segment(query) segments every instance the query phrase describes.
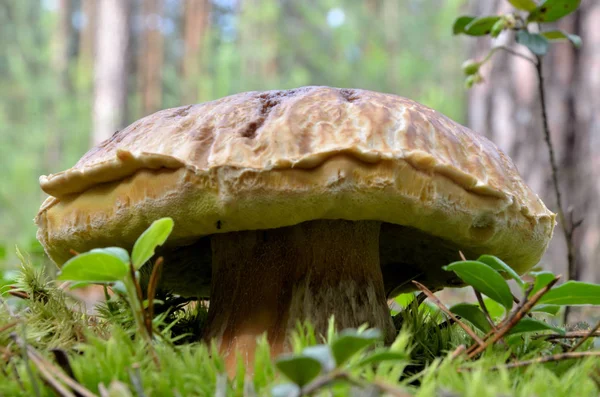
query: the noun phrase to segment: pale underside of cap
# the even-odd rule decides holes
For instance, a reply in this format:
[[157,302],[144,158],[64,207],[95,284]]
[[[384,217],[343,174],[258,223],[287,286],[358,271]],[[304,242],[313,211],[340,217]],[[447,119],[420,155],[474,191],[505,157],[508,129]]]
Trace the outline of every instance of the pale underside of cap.
[[43,204],[36,218],[39,239],[52,259],[59,265],[68,260],[70,249],[80,252],[103,246],[131,247],[136,238],[155,219],[166,216],[174,218],[175,226],[169,245],[185,244],[214,233],[277,228],[319,219],[374,220],[415,228],[471,252],[495,254],[521,272],[538,263],[552,235],[555,217],[521,179],[512,161],[488,140],[431,109],[405,98],[363,90],[352,90],[323,87],[306,87],[297,90],[242,93],[207,103],[161,111],[139,120],[90,151],[72,169],[40,178],[41,188],[51,196]]

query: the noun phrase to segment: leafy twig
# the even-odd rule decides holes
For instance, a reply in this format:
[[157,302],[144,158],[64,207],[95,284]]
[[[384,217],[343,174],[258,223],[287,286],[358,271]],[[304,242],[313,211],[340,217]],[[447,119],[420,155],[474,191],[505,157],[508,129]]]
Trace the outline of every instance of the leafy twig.
[[544,287],[534,294],[531,298],[527,298],[528,293],[521,303],[520,307],[517,307],[511,316],[501,323],[498,331],[493,333],[490,339],[483,345],[474,348],[469,354],[469,358],[472,358],[484,351],[488,346],[493,344],[501,338],[521,320],[527,312],[528,313],[544,294],[547,293],[560,278],[560,276],[557,276]]
[[588,339],[593,336],[595,336],[596,332],[600,329],[600,322],[599,322],[589,331],[588,331],[584,337],[570,349],[570,353],[575,351]]
[[414,280],[412,282],[429,298],[446,314],[454,321],[474,339],[479,345],[483,346],[484,342],[472,329],[463,323],[449,310],[445,306],[429,289],[422,284]]
[[[570,359],[582,358],[587,357],[600,357],[600,352],[568,352],[564,353],[541,357],[529,360],[520,361],[492,367],[488,370],[510,369],[522,367],[530,365],[551,362],[555,362]],[[472,369],[470,368],[461,368],[457,370],[460,372],[469,371]]]

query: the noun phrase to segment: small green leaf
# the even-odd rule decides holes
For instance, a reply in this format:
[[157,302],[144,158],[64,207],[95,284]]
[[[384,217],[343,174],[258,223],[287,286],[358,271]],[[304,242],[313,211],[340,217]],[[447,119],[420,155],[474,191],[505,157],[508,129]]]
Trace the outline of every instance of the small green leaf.
[[541,56],[546,54],[548,50],[549,46],[549,42],[545,37],[540,34],[534,33],[530,33],[525,30],[519,30],[516,37],[517,42],[527,47],[530,51],[536,55]]
[[476,261],[457,261],[442,268],[449,271],[454,271],[464,282],[472,286],[478,291],[500,303],[509,310],[512,307],[513,299],[510,289],[506,281],[498,272],[482,262]]
[[541,312],[549,314],[554,316],[558,313],[560,309],[560,305],[541,304],[533,307],[531,311],[534,312]]
[[461,16],[455,20],[452,30],[454,35],[465,33],[465,27],[475,19],[477,18],[473,16]]
[[93,249],[88,252],[104,252],[112,255],[118,258],[123,262],[128,264],[130,261],[129,253],[125,249],[118,247],[108,247],[104,248],[98,249]]
[[497,21],[501,19],[499,16],[488,16],[477,18],[470,22],[464,29],[464,33],[471,36],[481,36],[485,35],[490,34],[493,27]]
[[485,297],[484,297],[483,301],[489,313],[491,318],[495,321],[496,321],[504,316],[506,312],[506,309],[502,305],[495,301],[489,298]]
[[530,297],[544,287],[550,283],[556,276],[552,272],[546,271],[542,271],[538,272],[530,272],[530,275],[534,276],[534,286],[529,295]]
[[277,359],[276,364],[277,368],[289,379],[301,388],[318,376],[322,369],[321,363],[317,359],[301,355],[289,355]]
[[381,334],[378,330],[372,329],[367,330],[367,331],[360,333],[354,330],[346,330],[342,331],[332,344],[331,348],[337,365],[339,367],[347,361],[348,359],[359,351],[367,347],[372,345],[381,339]]
[[453,306],[450,309],[451,312],[470,322],[474,326],[480,330],[484,332],[488,332],[491,328],[489,322],[488,322],[484,313],[479,307],[480,306],[473,304],[461,303]]
[[107,282],[123,280],[128,272],[128,263],[122,261],[121,257],[114,255],[111,250],[107,251],[101,249],[95,249],[95,250],[75,256],[64,264],[60,273],[56,279],[63,280],[92,282]]
[[581,39],[578,35],[566,33],[560,30],[556,30],[554,31],[549,31],[541,33],[544,37],[550,41],[555,42],[565,41],[569,41],[577,48],[581,47],[582,43]]
[[395,303],[397,303],[400,307],[405,308],[409,306],[411,302],[415,299],[415,294],[411,292],[407,293],[400,294],[394,298]]
[[518,322],[508,333],[510,335],[521,333],[535,332],[548,331],[552,331],[556,332],[560,334],[564,334],[564,330],[560,328],[556,327],[534,318],[525,317]]
[[132,253],[132,261],[136,270],[138,269],[154,255],[156,247],[162,245],[166,241],[172,230],[174,223],[171,218],[163,218],[153,222],[147,230],[139,237],[134,245]]
[[494,256],[490,255],[481,255],[477,260],[487,265],[500,272],[505,272],[513,279],[522,287],[523,287],[525,283],[521,278],[516,271],[515,271],[508,265],[500,259]]
[[0,244],[0,261],[5,259],[6,257],[6,247],[2,244]]
[[479,69],[482,64],[471,59],[469,59],[464,62],[461,67],[463,71],[464,74],[468,76],[473,75],[479,72]]
[[498,37],[501,32],[506,28],[507,24],[506,20],[502,19],[500,19],[493,25],[490,33],[491,37],[495,37],[494,38]]
[[371,354],[363,359],[354,366],[359,367],[364,366],[368,364],[375,364],[386,361],[396,361],[394,362],[400,361],[409,360],[409,356],[405,353],[386,350]]
[[580,6],[580,0],[546,0],[540,5],[538,7],[531,11],[527,18],[527,22],[553,22],[575,11]]
[[558,305],[600,305],[600,285],[575,281],[569,281],[555,288],[553,288],[544,295],[538,302],[542,303]]
[[300,396],[301,389],[295,384],[291,383],[285,383],[281,384],[271,387],[271,397],[296,397]]
[[307,347],[302,350],[302,355],[313,358],[319,361],[324,371],[328,372],[332,370],[336,367],[336,363],[329,345],[317,345]]
[[511,5],[520,10],[528,11],[529,12],[535,9],[537,6],[536,2],[533,0],[508,0]]

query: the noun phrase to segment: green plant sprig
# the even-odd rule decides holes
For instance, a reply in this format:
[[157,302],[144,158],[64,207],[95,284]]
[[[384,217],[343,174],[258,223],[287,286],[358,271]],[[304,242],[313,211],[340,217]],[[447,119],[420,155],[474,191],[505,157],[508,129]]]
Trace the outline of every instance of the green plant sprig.
[[[164,244],[172,231],[175,222],[170,218],[163,218],[153,222],[140,236],[134,244],[131,257],[125,249],[118,247],[112,247],[96,249],[77,255],[64,264],[56,280],[72,281],[78,283],[110,285],[114,291],[123,295],[126,299],[130,307],[140,336],[149,342],[153,339],[152,309],[151,305],[153,297],[148,296],[148,311],[144,307],[144,301],[139,282],[139,269],[152,258],[157,247]],[[159,260],[151,278],[155,284],[157,281],[157,271],[163,260]],[[149,293],[155,291],[155,285],[149,287]]]
[[[462,16],[456,19],[452,29],[454,35],[464,34],[470,36],[486,36],[497,37],[504,31],[510,30],[516,32],[516,42],[524,46],[533,54],[534,59],[504,46],[492,47],[482,61],[468,60],[463,63],[463,71],[466,76],[465,83],[466,87],[470,88],[484,80],[480,72],[481,67],[486,63],[500,50],[526,60],[532,64],[536,70],[541,107],[544,137],[549,155],[554,191],[556,197],[558,215],[565,237],[567,248],[568,280],[573,280],[577,279],[577,269],[573,239],[574,231],[581,223],[565,216],[561,193],[558,180],[558,168],[548,124],[542,64],[542,57],[548,52],[551,43],[568,41],[578,49],[583,43],[579,36],[559,30],[543,30],[542,26],[547,23],[555,22],[574,12],[579,6],[582,0],[546,0],[539,4],[533,0],[506,0],[516,9],[512,12],[504,15],[480,16]],[[563,322],[568,320],[569,307],[565,307]],[[529,28],[533,25],[538,26],[535,31]]]

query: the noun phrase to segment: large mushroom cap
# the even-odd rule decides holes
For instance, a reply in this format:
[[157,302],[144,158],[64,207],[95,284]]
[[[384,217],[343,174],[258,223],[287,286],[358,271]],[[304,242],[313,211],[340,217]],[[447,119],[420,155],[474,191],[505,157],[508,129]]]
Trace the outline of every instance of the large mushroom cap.
[[[490,141],[429,108],[405,98],[370,91],[321,87],[307,87],[295,90],[242,93],[211,102],[160,111],[133,123],[84,155],[72,169],[39,178],[42,189],[50,195],[37,214],[38,236],[50,257],[60,265],[70,257],[69,249],[81,252],[99,246],[119,245],[127,248],[154,219],[170,215],[176,222],[170,245],[189,244],[206,235],[236,231],[279,228],[317,219],[372,220],[384,222],[381,239],[382,265],[385,276],[404,272],[400,267],[433,260],[442,263],[455,259],[458,248],[471,255],[486,253],[497,255],[520,272],[536,264],[545,250],[554,229],[554,216],[520,177],[512,161]],[[437,249],[416,245],[412,251],[395,247],[399,238],[431,243]],[[386,280],[387,292],[397,287]],[[429,272],[423,264],[420,271]]]
[[294,90],[245,93],[202,104],[161,111],[140,120],[88,152],[71,170],[40,178],[41,187],[51,196],[42,206],[36,220],[39,226],[38,237],[53,260],[62,265],[69,257],[70,249],[81,252],[106,245],[130,248],[141,232],[156,218],[173,217],[176,226],[161,255],[165,256],[164,286],[183,294],[210,295],[210,309],[202,338],[218,340],[231,372],[236,369],[231,351],[238,349],[247,362],[252,362],[256,336],[266,331],[273,353],[287,349],[286,338],[298,320],[309,319],[319,332],[327,329],[327,318],[333,314],[339,327],[354,327],[366,323],[383,330],[387,341],[393,340],[395,333],[385,298],[409,287],[413,278],[435,289],[457,282],[440,267],[459,258],[459,249],[469,257],[484,253],[496,255],[521,272],[538,263],[554,230],[554,216],[520,178],[512,162],[490,141],[424,106],[404,98],[369,91],[315,87]]

